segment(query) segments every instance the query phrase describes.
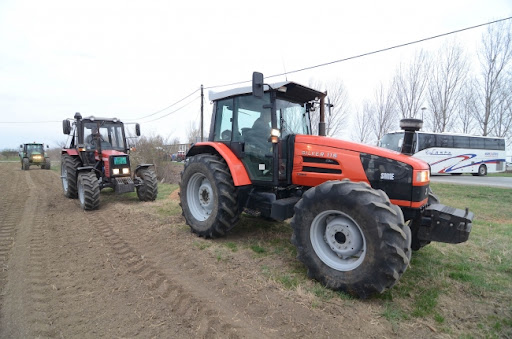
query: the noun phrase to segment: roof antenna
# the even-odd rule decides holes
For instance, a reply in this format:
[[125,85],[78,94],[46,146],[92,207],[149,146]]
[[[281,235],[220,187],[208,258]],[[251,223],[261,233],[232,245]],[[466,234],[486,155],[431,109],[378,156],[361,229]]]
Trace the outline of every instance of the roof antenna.
[[287,79],[287,73],[284,60],[284,58],[282,55],[283,70],[284,68],[285,81],[289,81]]

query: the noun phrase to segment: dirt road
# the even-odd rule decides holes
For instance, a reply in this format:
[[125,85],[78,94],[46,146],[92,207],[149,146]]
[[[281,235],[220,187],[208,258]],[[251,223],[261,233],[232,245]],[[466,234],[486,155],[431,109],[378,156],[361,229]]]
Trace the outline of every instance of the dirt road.
[[351,300],[334,299],[314,307],[306,294],[280,288],[279,284],[261,274],[261,258],[256,258],[248,251],[239,253],[229,260],[218,260],[214,252],[198,250],[204,240],[190,233],[181,216],[170,217],[166,214],[155,212],[162,200],[149,203],[111,200],[102,202],[99,211],[83,212],[76,201],[64,198],[58,173],[37,168],[22,172],[18,164],[2,164],[0,215],[0,338],[60,337],[65,338],[129,337],[190,338],[220,338],[305,337],[326,338],[353,337],[433,336],[427,326],[408,326],[397,331],[379,316],[380,308],[373,303]]

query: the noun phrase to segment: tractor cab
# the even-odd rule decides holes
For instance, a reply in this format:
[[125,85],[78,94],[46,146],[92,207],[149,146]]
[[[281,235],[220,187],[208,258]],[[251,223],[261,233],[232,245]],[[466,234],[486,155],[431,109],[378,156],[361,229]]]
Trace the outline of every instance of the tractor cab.
[[310,112],[319,104],[319,100],[324,98],[325,94],[293,82],[282,82],[264,86],[261,82],[255,86],[262,86],[259,95],[254,95],[253,88],[249,87],[235,89],[217,93],[210,93],[210,99],[214,104],[214,113],[212,117],[212,128],[210,132],[209,141],[225,143],[245,166],[251,182],[262,185],[275,186],[290,182],[290,178],[293,160],[289,151],[293,144],[294,134],[311,135]]

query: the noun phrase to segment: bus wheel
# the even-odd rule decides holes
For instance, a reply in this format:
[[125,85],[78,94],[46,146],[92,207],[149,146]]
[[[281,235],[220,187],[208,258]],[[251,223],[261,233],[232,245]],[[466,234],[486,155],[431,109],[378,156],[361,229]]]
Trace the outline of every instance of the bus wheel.
[[475,176],[483,176],[487,175],[487,170],[486,166],[482,164],[483,165],[480,165],[477,173],[473,174]]

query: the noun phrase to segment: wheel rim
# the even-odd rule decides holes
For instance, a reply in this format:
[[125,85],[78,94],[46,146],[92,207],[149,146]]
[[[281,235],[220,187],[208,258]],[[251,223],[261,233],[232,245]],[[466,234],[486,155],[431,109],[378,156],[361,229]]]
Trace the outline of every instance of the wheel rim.
[[64,166],[61,171],[61,176],[63,188],[66,193],[68,189],[67,173],[67,170]]
[[190,179],[187,188],[187,200],[189,207],[191,213],[193,217],[200,221],[203,221],[209,218],[213,210],[214,205],[213,192],[212,186],[209,180],[203,174],[199,173],[195,173]]
[[333,269],[340,271],[349,271],[358,267],[364,260],[366,252],[366,243],[363,233],[357,223],[349,216],[340,211],[331,210],[323,212],[316,216],[311,225],[310,232],[310,237],[313,248],[320,260]]

